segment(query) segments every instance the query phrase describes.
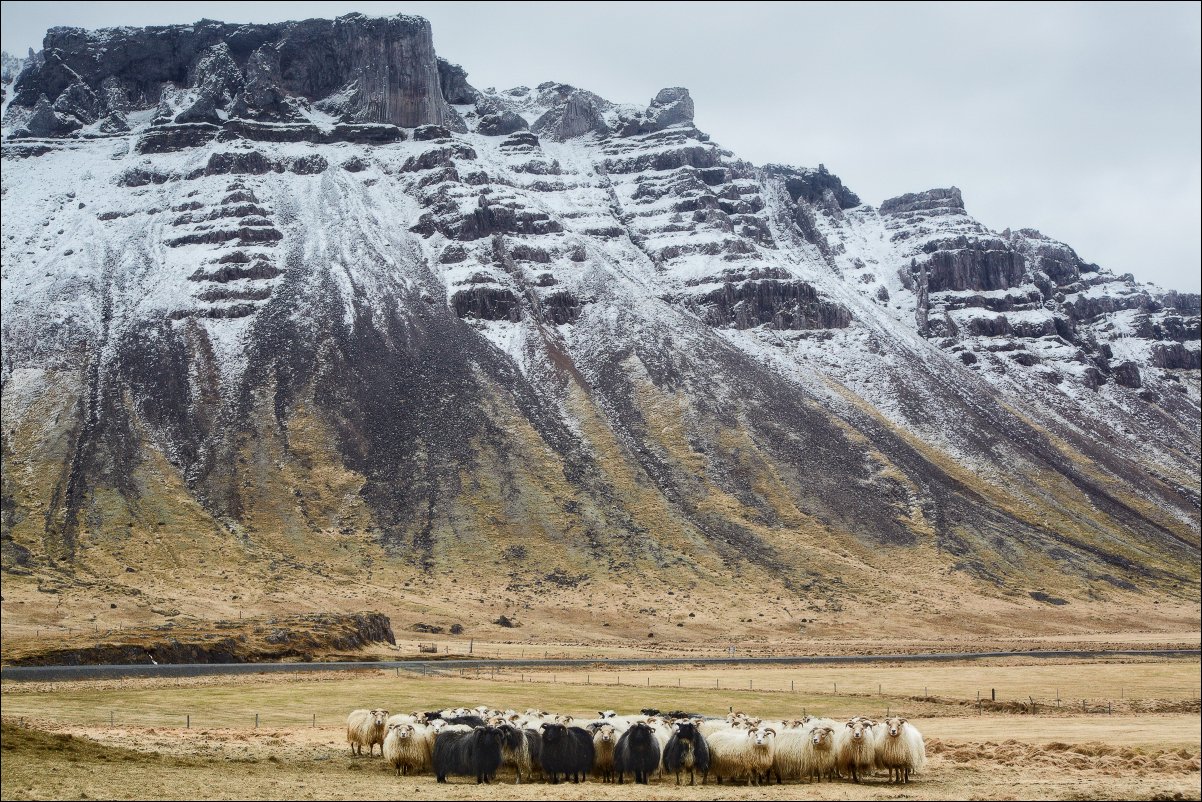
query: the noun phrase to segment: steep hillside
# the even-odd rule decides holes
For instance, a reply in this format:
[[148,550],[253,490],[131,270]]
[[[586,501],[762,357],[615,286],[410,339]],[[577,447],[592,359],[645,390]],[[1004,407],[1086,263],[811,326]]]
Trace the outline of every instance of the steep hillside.
[[6,628],[86,621],[147,624],[177,615],[219,619],[236,611],[385,609],[396,623],[430,612],[483,625],[505,610],[547,634],[682,623],[670,638],[837,631],[1014,632],[1196,618],[1199,575],[1199,296],[1162,291],[1081,261],[1071,248],[1032,230],[992,232],[969,216],[957,188],[937,189],[866,205],[829,170],[747,164],[696,129],[688,90],[665,88],[646,107],[616,104],[564,84],[478,92],[458,67],[436,58],[424,19],[350,16],[333,21],[104,30],[52,29],[5,93],[3,156],[3,556]]

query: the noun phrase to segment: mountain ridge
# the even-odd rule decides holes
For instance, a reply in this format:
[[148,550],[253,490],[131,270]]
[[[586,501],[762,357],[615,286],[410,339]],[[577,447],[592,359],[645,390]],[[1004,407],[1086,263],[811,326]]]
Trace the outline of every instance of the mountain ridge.
[[[166,600],[199,616],[224,614],[246,575],[257,577],[253,606],[327,608],[360,573],[368,599],[404,607],[452,577],[503,588],[494,602],[565,621],[600,592],[608,608],[725,594],[731,609],[705,601],[717,622],[763,594],[856,628],[866,610],[958,628],[979,625],[962,603],[983,593],[1008,610],[1038,608],[1069,622],[1078,607],[1108,611],[1152,599],[1197,604],[1199,542],[1199,296],[1155,290],[1082,261],[1071,248],[1030,229],[993,232],[970,217],[955,187],[905,195],[868,207],[827,169],[745,163],[695,129],[688,90],[665,88],[645,107],[615,103],[562,83],[483,92],[433,50],[428,23],[348,18],[244,27],[215,23],[97,33],[57,28],[4,95],[4,560],[6,599],[49,585],[88,596],[138,591],[141,618],[152,622]],[[103,65],[156,59],[164,37],[177,45],[157,85]],[[779,610],[771,626],[797,629]]]

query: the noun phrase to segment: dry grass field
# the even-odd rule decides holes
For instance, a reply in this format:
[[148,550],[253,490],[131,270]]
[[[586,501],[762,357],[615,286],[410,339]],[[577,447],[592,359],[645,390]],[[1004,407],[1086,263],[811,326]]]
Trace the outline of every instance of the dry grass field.
[[[1197,658],[1135,661],[1066,660],[1050,663],[1010,658],[998,661],[869,667],[662,669],[628,674],[619,685],[550,672],[461,676],[451,667],[436,675],[368,671],[313,675],[260,675],[162,680],[112,680],[63,683],[4,683],[0,690],[4,719],[0,793],[4,799],[67,798],[231,798],[592,799],[794,799],[904,799],[1199,799],[1200,718],[1196,694],[1200,668]],[[860,786],[846,783],[758,788],[731,785],[679,788],[666,779],[647,787],[601,785],[513,786],[504,774],[499,784],[479,789],[465,777],[441,787],[429,776],[395,778],[380,758],[351,758],[345,745],[343,721],[351,708],[382,705],[394,712],[478,703],[568,711],[584,716],[597,709],[686,708],[705,714],[722,714],[732,706],[757,715],[787,717],[806,711],[839,717],[895,711],[909,716],[928,737],[929,768],[908,787],[890,786],[881,775]],[[1064,698],[1086,696],[1095,712],[1117,682],[1125,696],[1110,700],[1112,714],[1041,706],[1034,715],[974,705],[976,688],[1020,689],[1061,688]],[[939,695],[915,696],[911,686],[923,680],[942,689]],[[839,695],[823,690],[828,679],[840,683]],[[715,679],[731,687],[702,687]],[[866,692],[879,681],[883,695]],[[782,691],[793,680],[797,692]]]

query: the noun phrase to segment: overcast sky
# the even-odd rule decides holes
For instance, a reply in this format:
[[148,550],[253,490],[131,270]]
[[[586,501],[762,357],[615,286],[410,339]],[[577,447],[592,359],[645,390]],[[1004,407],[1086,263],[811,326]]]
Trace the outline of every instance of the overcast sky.
[[824,164],[870,204],[898,194],[954,184],[962,189],[968,211],[992,229],[1032,227],[1072,245],[1084,259],[1173,289],[1200,290],[1202,187],[1200,4],[795,4],[367,3],[329,2],[3,3],[3,49],[23,55],[51,25],[94,27],[183,23],[203,18],[255,22],[349,14],[417,13],[431,20],[438,54],[465,67],[475,86],[505,88],[557,80],[589,89],[613,101],[646,103],[662,86],[686,86],[696,101],[696,124],[733,152],[756,163]]

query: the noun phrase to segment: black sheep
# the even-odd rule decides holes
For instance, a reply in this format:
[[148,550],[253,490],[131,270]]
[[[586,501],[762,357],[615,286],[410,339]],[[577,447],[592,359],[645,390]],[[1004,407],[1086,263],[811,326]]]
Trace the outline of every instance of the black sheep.
[[491,727],[481,727],[468,732],[457,731],[440,733],[436,736],[433,753],[433,769],[438,783],[446,783],[447,774],[475,776],[478,784],[490,782],[502,763],[501,746],[503,735],[498,729]]
[[624,773],[633,773],[635,783],[648,784],[648,774],[657,769],[660,763],[660,747],[654,735],[654,728],[643,722],[639,722],[632,725],[619,739],[614,751],[614,769],[618,776],[619,784],[624,783]]
[[569,776],[575,784],[592,769],[595,756],[595,750],[590,733],[580,727],[568,727],[562,724],[546,723],[540,725],[542,745],[540,759],[544,776],[553,784],[558,783],[560,774],[564,775],[565,781]]
[[676,774],[676,784],[681,785],[681,770],[688,770],[690,777],[690,786],[695,784],[695,772],[707,773],[709,768],[709,752],[707,743],[699,731],[694,721],[678,721],[673,724],[673,734],[664,748],[663,765],[665,770]]

